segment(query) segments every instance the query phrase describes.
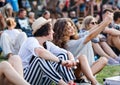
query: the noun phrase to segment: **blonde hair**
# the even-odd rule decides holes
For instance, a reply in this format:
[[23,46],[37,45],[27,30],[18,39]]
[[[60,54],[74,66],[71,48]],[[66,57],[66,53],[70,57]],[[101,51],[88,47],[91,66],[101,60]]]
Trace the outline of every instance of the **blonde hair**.
[[16,22],[15,22],[14,18],[10,17],[6,19],[6,22],[7,26],[11,27],[15,27],[16,26]]
[[80,29],[86,29],[90,26],[88,26],[90,23],[94,18],[93,16],[89,16],[85,17],[81,25]]

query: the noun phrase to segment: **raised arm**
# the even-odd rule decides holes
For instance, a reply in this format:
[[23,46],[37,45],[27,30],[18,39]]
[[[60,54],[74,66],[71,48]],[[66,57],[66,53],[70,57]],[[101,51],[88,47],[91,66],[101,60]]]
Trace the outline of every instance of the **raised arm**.
[[108,13],[107,16],[102,22],[91,29],[88,31],[90,32],[85,41],[84,42],[85,44],[91,40],[91,39],[95,37],[101,32],[105,29],[106,26],[108,26],[108,24],[112,22],[113,18],[113,14],[112,13]]

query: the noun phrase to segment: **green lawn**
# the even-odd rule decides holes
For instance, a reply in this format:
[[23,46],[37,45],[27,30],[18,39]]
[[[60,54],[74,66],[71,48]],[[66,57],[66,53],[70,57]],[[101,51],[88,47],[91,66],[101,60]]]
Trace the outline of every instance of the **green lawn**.
[[[102,84],[103,84],[103,79],[106,78],[114,76],[116,76],[120,75],[120,65],[118,66],[107,66],[99,73],[98,73],[96,77],[99,83]],[[0,55],[0,61],[4,60],[3,57],[2,59]],[[55,83],[51,84],[54,85],[54,84]]]
[[96,77],[99,83],[103,84],[103,79],[109,77],[116,76],[120,75],[120,65],[118,66],[106,66],[98,75],[97,73],[97,77]]

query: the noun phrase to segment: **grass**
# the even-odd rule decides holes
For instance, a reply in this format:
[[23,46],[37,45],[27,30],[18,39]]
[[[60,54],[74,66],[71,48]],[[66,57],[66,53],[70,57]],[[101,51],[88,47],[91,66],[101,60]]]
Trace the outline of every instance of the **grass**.
[[7,58],[3,57],[3,53],[1,51],[0,53],[0,62],[4,60],[7,60]]
[[[120,75],[120,65],[116,66],[107,66],[99,73],[98,73],[96,77],[99,83],[103,85],[103,79],[106,78],[114,76],[116,76]],[[0,61],[5,60],[5,59],[1,57],[1,54],[0,56]],[[55,83],[51,84],[54,85],[54,84]]]
[[96,77],[99,83],[102,84],[103,84],[103,79],[106,78],[114,76],[116,76],[120,75],[120,65],[116,66],[106,66],[101,72],[97,74],[97,77]]

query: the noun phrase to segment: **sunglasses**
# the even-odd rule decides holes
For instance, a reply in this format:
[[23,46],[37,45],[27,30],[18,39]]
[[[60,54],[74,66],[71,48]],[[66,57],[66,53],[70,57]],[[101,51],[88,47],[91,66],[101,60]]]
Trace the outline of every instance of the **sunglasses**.
[[91,22],[90,24],[94,25],[98,23],[96,22]]

